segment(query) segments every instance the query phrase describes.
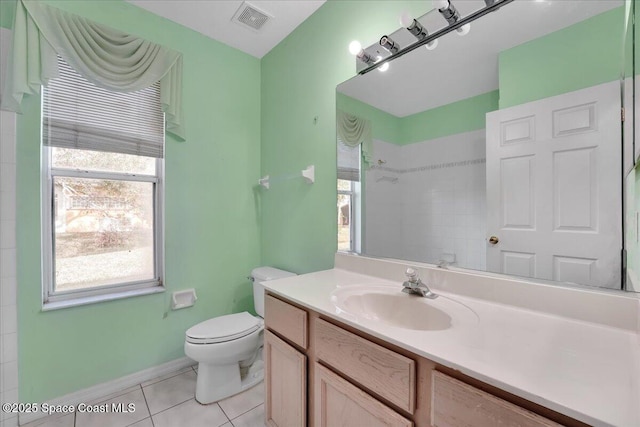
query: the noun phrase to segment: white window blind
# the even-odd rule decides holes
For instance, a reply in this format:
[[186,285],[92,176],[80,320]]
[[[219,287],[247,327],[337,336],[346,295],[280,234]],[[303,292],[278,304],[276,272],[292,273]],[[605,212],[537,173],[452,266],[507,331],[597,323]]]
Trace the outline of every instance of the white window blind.
[[49,146],[111,152],[161,158],[163,157],[164,141],[164,114],[161,108],[159,82],[145,89],[134,92],[116,92],[101,88],[86,80],[62,59],[58,56],[59,78],[51,79],[43,91],[43,144]]
[[338,135],[337,140],[337,171],[338,179],[353,181],[360,181],[360,145],[352,147],[346,145]]

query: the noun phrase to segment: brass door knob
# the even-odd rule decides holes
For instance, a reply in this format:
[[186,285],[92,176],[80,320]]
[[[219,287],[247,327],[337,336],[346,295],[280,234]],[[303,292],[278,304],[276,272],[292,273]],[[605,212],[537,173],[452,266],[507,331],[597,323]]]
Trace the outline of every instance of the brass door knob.
[[489,243],[491,243],[493,245],[497,244],[499,242],[499,238],[496,236],[491,236],[489,239]]

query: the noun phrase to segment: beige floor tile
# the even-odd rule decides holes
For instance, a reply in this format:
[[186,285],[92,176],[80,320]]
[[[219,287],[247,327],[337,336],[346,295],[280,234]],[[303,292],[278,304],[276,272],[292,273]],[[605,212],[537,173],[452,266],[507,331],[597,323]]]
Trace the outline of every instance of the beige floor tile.
[[233,419],[264,403],[264,383],[260,383],[252,388],[241,393],[218,402],[221,408],[230,419]]
[[264,405],[261,405],[248,412],[236,418],[231,420],[234,427],[266,427],[265,420]]
[[230,422],[228,422],[224,424],[220,427],[233,427],[232,423]]
[[202,405],[195,401],[195,398],[152,416],[155,427],[176,427],[180,426],[199,427],[218,427],[228,422],[228,419],[217,404]]
[[167,374],[158,377],[142,383],[141,384],[142,388],[156,383],[173,377],[193,369],[190,365],[189,367]]
[[148,405],[152,415],[162,411],[178,404],[194,398],[195,394],[196,380],[196,374],[191,370],[151,385],[143,387],[144,394],[146,398]]
[[62,415],[58,414],[50,416],[45,417],[31,422],[20,427],[74,427],[75,418],[75,414],[71,413],[71,414]]
[[[100,403],[100,405],[105,405],[112,411],[103,413],[95,412],[76,412],[76,427],[125,427],[149,417],[149,412],[142,391],[139,389],[134,391]],[[130,404],[135,404],[135,411],[126,413],[122,412],[113,412],[111,404],[123,404],[125,408]]]
[[149,417],[150,418],[145,418],[145,419],[130,425],[130,426],[127,427],[154,427],[151,418]]

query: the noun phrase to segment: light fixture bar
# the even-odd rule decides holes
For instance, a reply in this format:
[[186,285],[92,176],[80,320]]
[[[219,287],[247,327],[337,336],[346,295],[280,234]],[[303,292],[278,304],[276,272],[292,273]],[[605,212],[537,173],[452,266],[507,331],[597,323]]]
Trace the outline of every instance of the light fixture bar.
[[383,59],[378,61],[374,64],[358,72],[358,74],[363,75],[369,73],[382,65],[406,54],[435,40],[450,32],[454,31],[463,26],[476,20],[481,17],[497,10],[501,7],[514,1],[515,0],[501,0],[483,8],[452,24],[442,29],[431,34],[424,38],[413,43]]

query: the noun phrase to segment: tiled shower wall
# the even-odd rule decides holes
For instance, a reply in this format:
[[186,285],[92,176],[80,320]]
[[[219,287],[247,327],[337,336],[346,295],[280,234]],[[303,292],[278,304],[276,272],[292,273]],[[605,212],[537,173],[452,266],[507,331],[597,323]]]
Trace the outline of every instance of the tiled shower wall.
[[[486,266],[486,187],[485,164],[485,131],[481,130],[458,134],[404,146],[399,146],[379,141],[374,142],[374,168],[366,172],[365,223],[365,254],[433,263],[454,256],[456,266],[483,270]],[[378,158],[386,163],[378,165]]]
[[[0,111],[0,402],[18,402],[17,313],[16,246],[16,137],[15,113]],[[0,64],[5,67],[10,37],[10,30],[0,29]],[[15,414],[0,412],[0,427],[13,427],[17,425],[17,418]],[[0,73],[0,88],[4,81],[4,69]]]
[[400,210],[403,197],[398,173],[387,170],[386,165],[401,165],[401,146],[380,141],[374,141],[374,166],[379,159],[385,162],[381,168],[365,171],[365,187],[363,226],[364,224],[363,251],[367,255],[402,259],[402,214]]

